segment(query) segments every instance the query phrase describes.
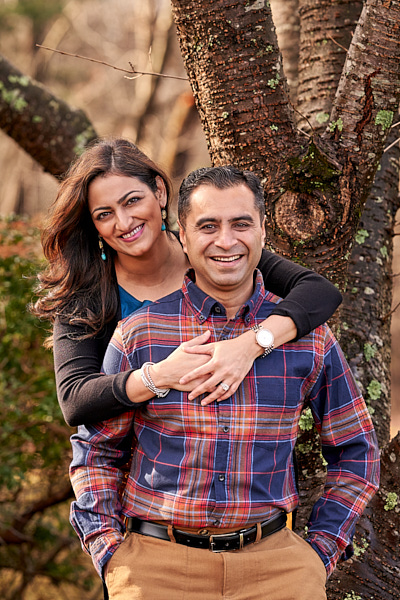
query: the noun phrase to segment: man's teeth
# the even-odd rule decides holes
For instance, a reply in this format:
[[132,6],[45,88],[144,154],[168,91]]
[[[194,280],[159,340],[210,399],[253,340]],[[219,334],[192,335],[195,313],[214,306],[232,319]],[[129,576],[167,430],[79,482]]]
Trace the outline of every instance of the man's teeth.
[[140,225],[138,226],[130,232],[121,236],[123,239],[131,237],[137,233],[142,227],[142,225]]
[[213,260],[217,261],[226,262],[232,262],[239,259],[240,257],[240,255],[234,255],[236,256],[228,257],[213,257]]

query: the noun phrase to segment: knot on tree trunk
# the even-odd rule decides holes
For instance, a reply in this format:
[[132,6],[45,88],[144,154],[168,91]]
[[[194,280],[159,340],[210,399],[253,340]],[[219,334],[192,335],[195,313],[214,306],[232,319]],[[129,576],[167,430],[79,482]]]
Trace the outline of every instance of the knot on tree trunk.
[[318,235],[327,225],[327,221],[325,212],[321,206],[321,199],[315,195],[306,193],[298,193],[291,191],[285,191],[275,204],[275,218],[276,224],[290,239],[306,241]]

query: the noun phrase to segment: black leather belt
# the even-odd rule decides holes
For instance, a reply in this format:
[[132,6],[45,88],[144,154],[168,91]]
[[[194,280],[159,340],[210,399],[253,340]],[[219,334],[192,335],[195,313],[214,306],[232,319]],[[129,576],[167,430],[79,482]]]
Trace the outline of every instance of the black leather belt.
[[[238,550],[247,545],[255,542],[257,537],[257,524],[248,528],[239,530],[231,533],[207,535],[191,534],[178,529],[173,528],[172,530],[176,543],[185,545],[196,548],[208,549],[213,552],[220,552]],[[132,532],[169,541],[171,541],[168,532],[168,527],[160,524],[148,521],[143,521],[135,517],[128,517],[126,520],[126,528],[128,532]],[[261,539],[262,539],[282,529],[286,524],[287,515],[284,511],[277,516],[261,523]]]

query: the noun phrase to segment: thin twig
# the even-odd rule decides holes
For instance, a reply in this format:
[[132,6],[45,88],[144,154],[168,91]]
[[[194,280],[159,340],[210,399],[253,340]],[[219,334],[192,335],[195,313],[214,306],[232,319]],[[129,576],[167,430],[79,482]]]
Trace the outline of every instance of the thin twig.
[[299,128],[297,128],[298,131],[310,139],[313,137],[305,131]]
[[342,49],[347,53],[348,51],[348,49],[347,49],[335,40],[332,36],[328,35],[326,37],[328,38],[334,43]]
[[399,308],[400,304],[400,301],[393,309],[381,318],[381,320],[385,321],[388,318],[395,313],[398,308]]
[[387,152],[388,151],[395,145],[400,141],[400,138],[397,138],[396,140],[391,143],[388,147],[384,149],[383,153]]
[[[57,53],[67,56],[77,58],[109,67],[115,70],[125,73],[133,74],[139,76],[147,75],[173,79],[183,80],[187,81],[189,78],[178,76],[176,76],[153,72],[137,71],[130,62],[131,70],[117,67],[116,66],[106,62],[92,58],[86,57],[81,55],[75,54],[70,53],[56,49],[51,48],[38,44],[36,44],[37,47]],[[126,77],[128,79],[135,79],[136,77],[132,78]]]

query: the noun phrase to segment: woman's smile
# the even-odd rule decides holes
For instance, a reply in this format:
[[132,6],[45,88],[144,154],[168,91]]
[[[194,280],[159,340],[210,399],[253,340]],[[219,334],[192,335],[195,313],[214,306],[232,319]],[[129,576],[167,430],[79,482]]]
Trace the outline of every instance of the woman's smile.
[[124,234],[120,236],[124,241],[130,242],[135,240],[139,238],[142,233],[145,226],[143,222],[142,224],[141,224],[137,226],[129,232]]

